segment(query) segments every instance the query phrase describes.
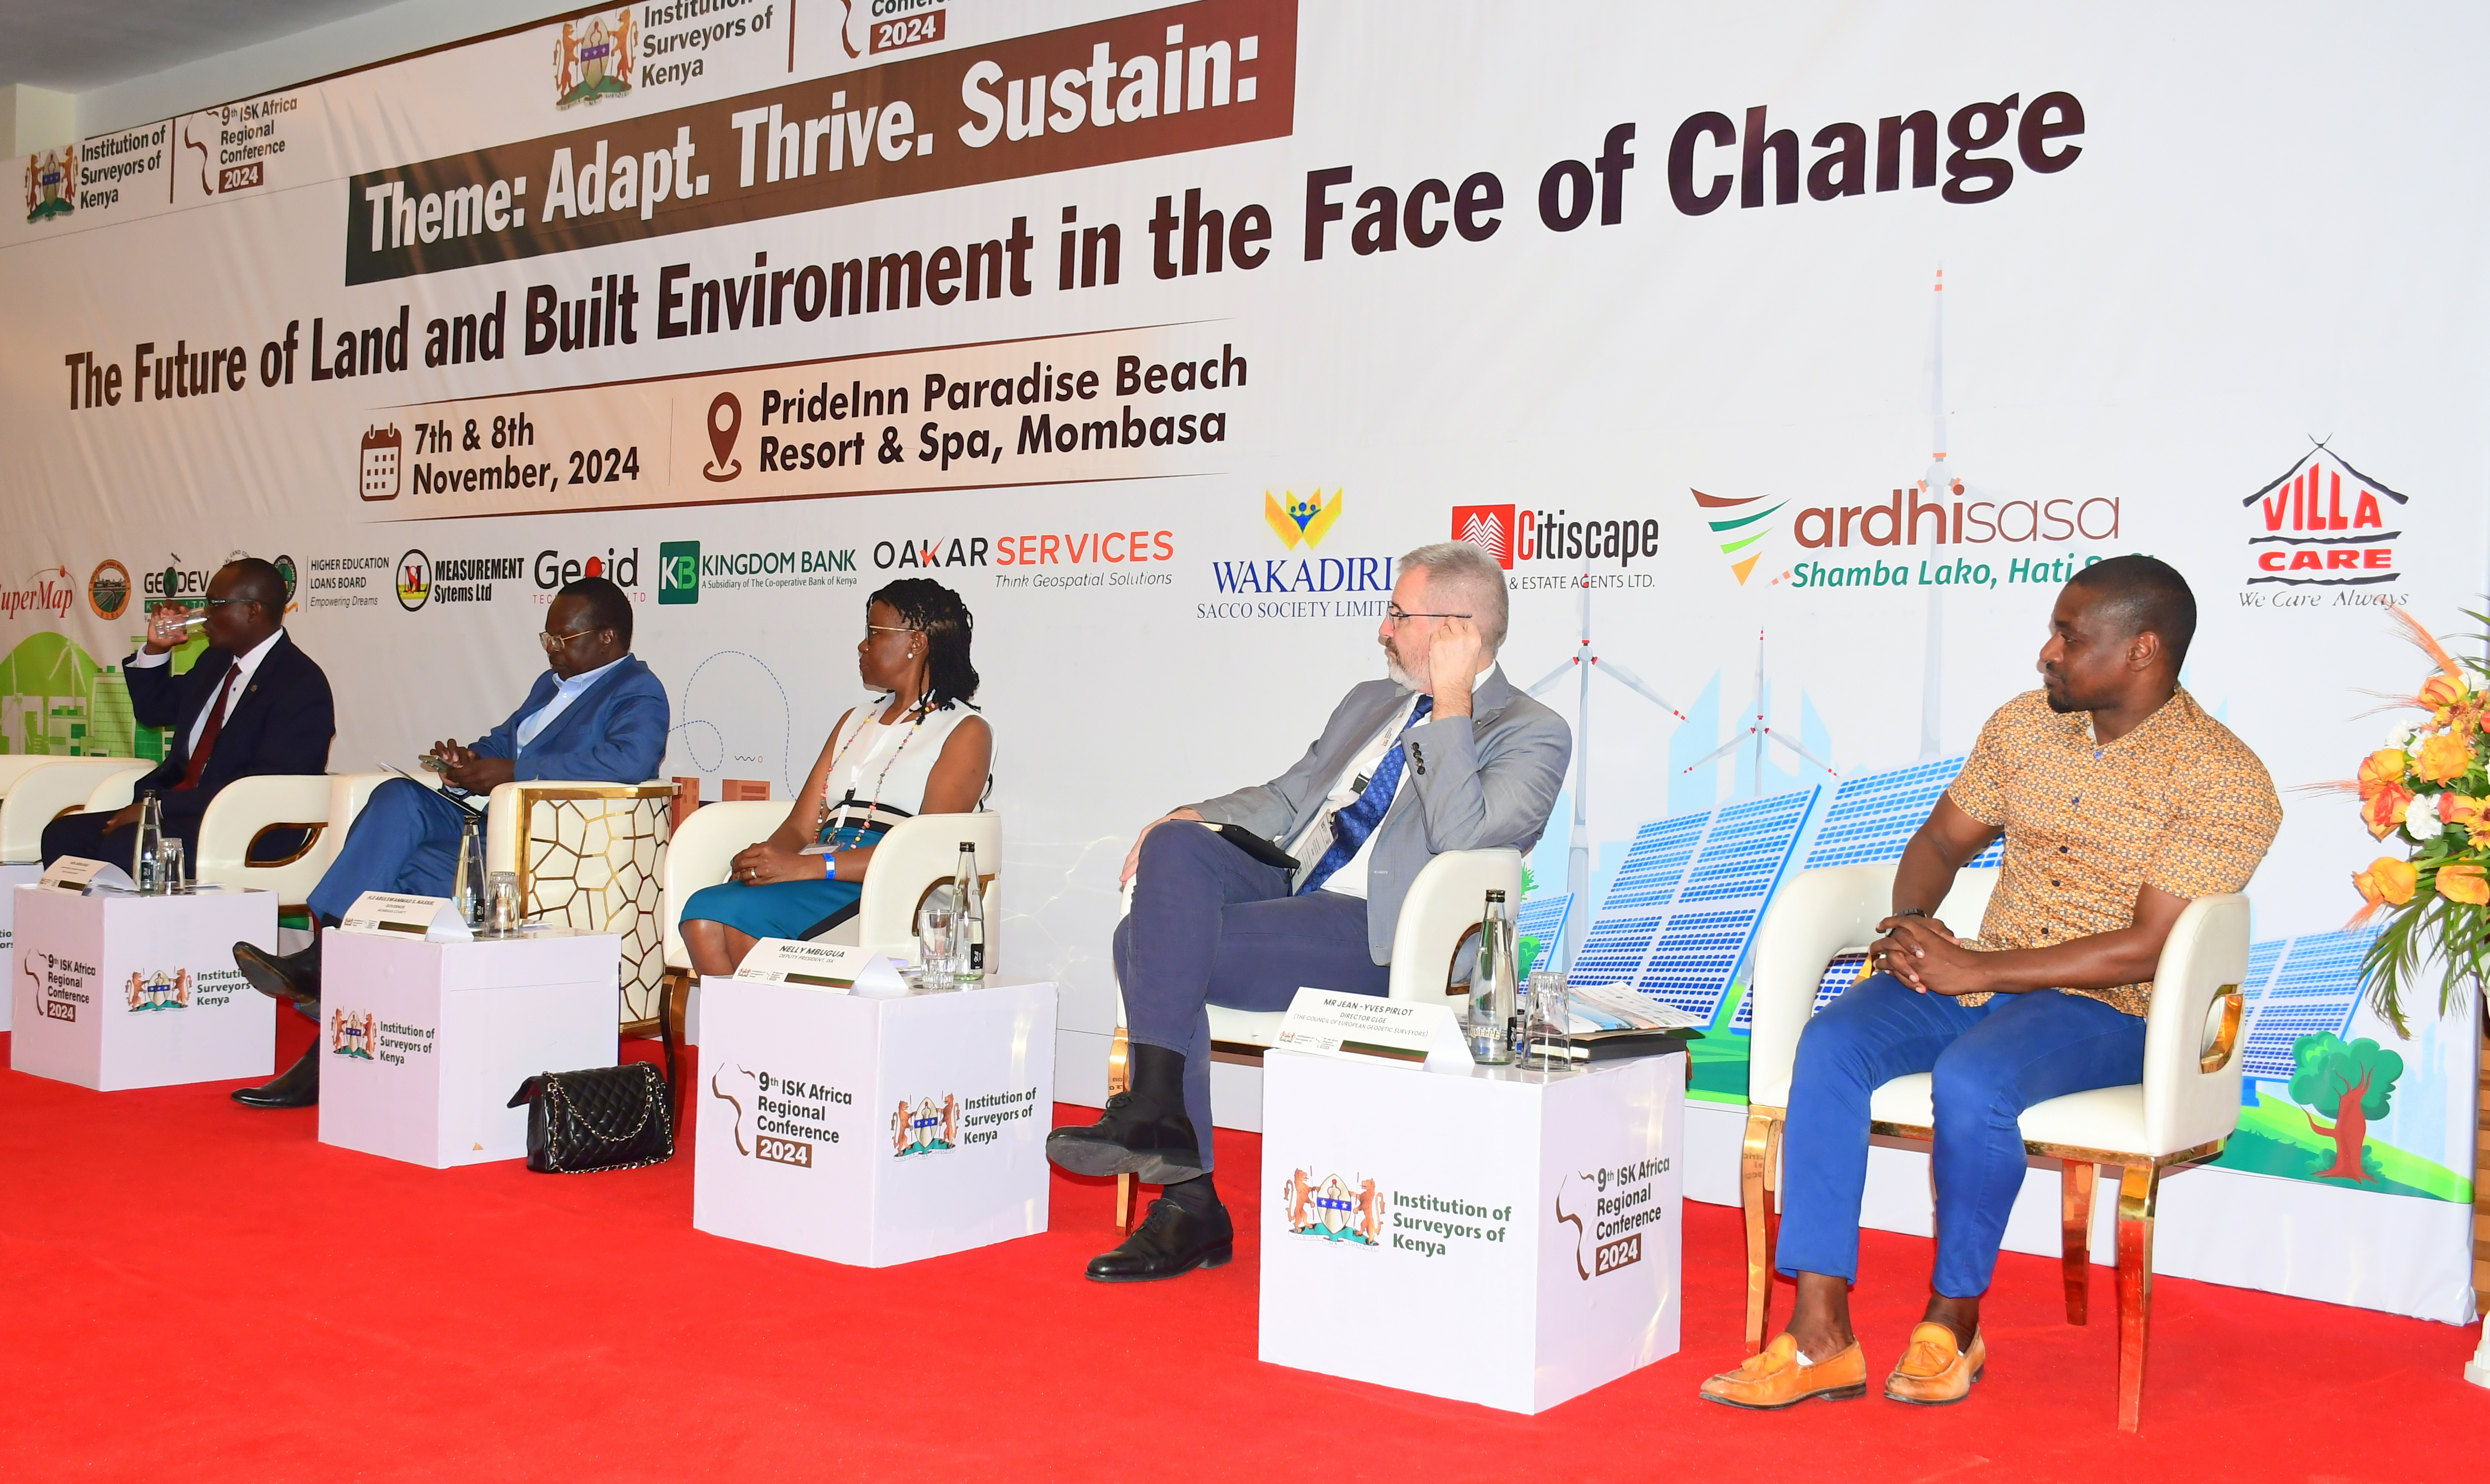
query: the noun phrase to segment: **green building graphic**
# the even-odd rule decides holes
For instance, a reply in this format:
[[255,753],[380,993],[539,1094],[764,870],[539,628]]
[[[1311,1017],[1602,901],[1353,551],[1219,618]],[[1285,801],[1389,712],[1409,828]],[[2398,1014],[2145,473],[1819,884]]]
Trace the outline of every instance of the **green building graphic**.
[[[28,635],[0,661],[0,753],[62,756],[126,757],[161,762],[166,750],[166,729],[136,725],[126,681],[117,664],[100,663],[65,634],[43,631]],[[185,672],[205,642],[196,638],[174,653],[175,669]],[[145,641],[132,637],[132,650]]]

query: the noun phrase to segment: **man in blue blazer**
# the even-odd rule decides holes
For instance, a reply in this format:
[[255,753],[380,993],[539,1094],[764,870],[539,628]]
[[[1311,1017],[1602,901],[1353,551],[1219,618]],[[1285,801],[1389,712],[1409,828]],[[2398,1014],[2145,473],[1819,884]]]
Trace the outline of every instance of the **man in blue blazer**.
[[[180,609],[159,610],[144,648],[122,664],[134,716],[143,725],[171,729],[165,761],[138,782],[132,798],[158,793],[165,834],[182,839],[188,858],[196,860],[196,830],[210,801],[226,784],[249,775],[324,772],[334,729],[332,690],[320,666],[295,645],[282,627],[286,584],[275,566],[263,560],[244,557],[219,568],[207,588],[205,632],[211,646],[185,674],[174,675],[170,653],[180,639]],[[67,813],[43,828],[41,854],[45,864],[65,856],[130,863],[138,804],[118,811]]]
[[[587,577],[564,586],[549,608],[541,642],[551,663],[516,712],[470,748],[443,741],[432,751],[449,785],[481,796],[504,782],[542,779],[639,783],[658,774],[666,748],[671,712],[662,684],[629,652],[634,619],[627,595],[604,577]],[[392,779],[375,789],[308,901],[322,927],[334,926],[365,890],[444,897],[452,891],[464,813],[449,798],[410,780]],[[254,987],[316,1013],[320,988],[320,946],[281,957],[240,942],[234,947],[237,966]],[[317,1103],[318,1044],[291,1068],[263,1087],[236,1090],[234,1099],[255,1107],[299,1107]]]

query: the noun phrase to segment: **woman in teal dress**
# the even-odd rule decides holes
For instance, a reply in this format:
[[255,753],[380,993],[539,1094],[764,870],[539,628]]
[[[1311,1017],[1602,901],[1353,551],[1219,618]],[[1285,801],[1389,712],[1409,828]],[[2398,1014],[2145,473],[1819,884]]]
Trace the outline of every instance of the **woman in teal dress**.
[[970,703],[979,682],[970,660],[972,619],[957,594],[936,582],[922,578],[893,581],[871,596],[857,654],[861,681],[885,698],[849,711],[834,728],[786,820],[770,835],[735,856],[728,882],[693,892],[683,908],[680,928],[696,974],[730,975],[761,938],[812,939],[854,917],[877,840],[896,822],[921,814],[975,811],[989,785],[993,748],[992,729]]

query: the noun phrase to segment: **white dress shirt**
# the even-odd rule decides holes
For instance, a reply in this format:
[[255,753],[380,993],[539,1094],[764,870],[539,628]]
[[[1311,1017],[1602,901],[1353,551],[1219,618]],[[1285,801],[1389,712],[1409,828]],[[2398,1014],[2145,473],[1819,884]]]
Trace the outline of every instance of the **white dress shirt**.
[[[1333,821],[1338,811],[1355,801],[1388,751],[1407,726],[1419,695],[1412,692],[1337,776],[1321,808],[1297,838],[1290,852],[1310,869],[1329,848],[1335,833]],[[1376,829],[1369,832],[1355,856],[1325,881],[1320,890],[1362,898],[1366,896],[1369,862],[1382,816],[1378,816]],[[1404,766],[1394,791],[1406,784],[1408,770]],[[1388,816],[1391,800],[1386,800],[1384,814]]]
[[618,660],[570,678],[558,680],[557,691],[546,704],[521,721],[514,732],[515,751],[522,751],[571,705],[576,698],[622,660]]
[[[229,713],[233,706],[247,688],[257,669],[270,652],[285,634],[281,628],[238,659],[233,664],[234,676],[229,686],[221,680],[217,683],[223,689],[225,713]],[[125,661],[124,669],[154,668],[170,664],[171,651],[151,655],[142,650]],[[204,706],[187,733],[185,756],[194,751],[212,709]]]

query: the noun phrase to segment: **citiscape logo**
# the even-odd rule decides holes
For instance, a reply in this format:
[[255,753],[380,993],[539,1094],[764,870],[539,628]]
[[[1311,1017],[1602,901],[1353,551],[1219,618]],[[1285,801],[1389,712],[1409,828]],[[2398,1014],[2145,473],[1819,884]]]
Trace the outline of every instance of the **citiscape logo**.
[[[1564,563],[1576,568],[1574,572],[1520,575],[1507,580],[1513,589],[1647,588],[1655,585],[1651,574],[1627,572],[1635,559],[1656,557],[1661,538],[1658,519],[1568,519],[1568,510],[1534,510],[1506,504],[1452,507],[1451,538],[1481,547],[1508,571],[1522,564]],[[1617,562],[1620,572],[1592,575],[1586,570],[1592,562]]]
[[958,1145],[960,1134],[960,1110],[958,1097],[947,1092],[938,1105],[929,1095],[912,1105],[903,1098],[898,1104],[891,1120],[891,1135],[895,1157],[901,1158],[951,1149]]
[[376,1017],[368,1010],[358,1016],[354,1012],[340,1008],[332,1011],[329,1030],[332,1055],[374,1061],[377,1035]]
[[854,548],[795,549],[703,553],[701,541],[661,541],[658,551],[658,600],[660,604],[698,603],[705,581],[715,590],[855,585],[856,553]]
[[75,599],[76,592],[66,567],[55,567],[36,569],[20,587],[0,588],[0,613],[12,619],[25,613],[43,613],[65,619]]
[[92,610],[99,618],[117,621],[128,608],[133,587],[128,569],[117,560],[107,559],[97,567],[91,574],[87,587],[88,599]]
[[169,972],[132,973],[124,991],[128,1009],[134,1012],[177,1010],[189,1007],[193,985],[190,972],[185,968]]
[[2393,550],[2402,529],[2389,529],[2385,516],[2391,511],[2401,527],[2409,498],[2355,468],[2320,442],[2279,476],[2241,501],[2253,514],[2248,545],[2254,569],[2246,584],[2350,588],[2389,584],[2400,578]]
[[1318,1182],[1303,1168],[1294,1170],[1284,1182],[1280,1198],[1291,1235],[1378,1248],[1384,1224],[1384,1199],[1374,1178],[1363,1178],[1354,1188],[1334,1173]]
[[563,108],[630,92],[634,62],[635,28],[632,8],[564,21],[556,45],[556,106]]

